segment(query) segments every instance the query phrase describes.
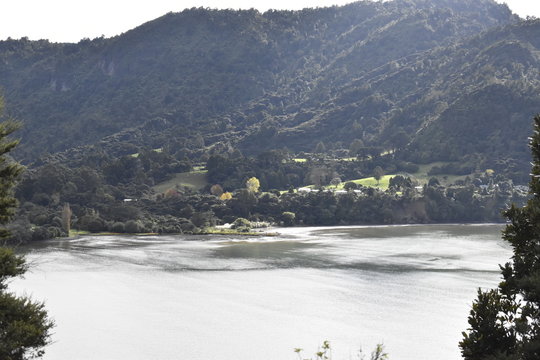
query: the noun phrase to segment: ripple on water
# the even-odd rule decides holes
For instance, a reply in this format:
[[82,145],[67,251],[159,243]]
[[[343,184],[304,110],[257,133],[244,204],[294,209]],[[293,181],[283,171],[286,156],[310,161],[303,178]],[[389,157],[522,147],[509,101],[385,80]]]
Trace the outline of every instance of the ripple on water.
[[[495,286],[499,277],[497,264],[507,260],[511,250],[500,241],[500,226],[430,226],[307,228],[280,229],[282,236],[263,238],[235,238],[219,236],[99,237],[93,236],[45,242],[27,249],[32,268],[26,279],[14,282],[13,287],[19,292],[32,291],[35,298],[45,300],[57,323],[53,345],[48,349],[45,360],[89,359],[174,359],[179,355],[191,359],[294,359],[293,347],[315,348],[325,339],[332,340],[335,359],[346,359],[360,346],[367,350],[383,340],[392,358],[406,360],[459,360],[457,344],[464,329],[470,305],[479,286]],[[410,344],[422,344],[422,352]]]

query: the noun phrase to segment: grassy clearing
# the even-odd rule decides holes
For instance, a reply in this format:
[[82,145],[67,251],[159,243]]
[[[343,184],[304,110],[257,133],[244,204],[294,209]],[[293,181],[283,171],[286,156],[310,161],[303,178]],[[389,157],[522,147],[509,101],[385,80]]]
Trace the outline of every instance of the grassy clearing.
[[[374,177],[370,177],[351,181],[362,186],[378,188],[384,190],[388,189],[390,179],[397,175],[384,175],[378,182]],[[341,183],[338,187],[339,189],[343,189],[344,183]]]
[[206,177],[207,170],[195,170],[195,171],[179,173],[175,174],[174,177],[164,182],[157,184],[153,188],[156,193],[162,193],[169,189],[177,187],[187,187],[196,190],[202,189],[204,187],[208,184]]
[[[162,148],[157,148],[152,150],[155,152],[160,153],[164,152]],[[140,155],[139,153],[136,153],[128,155],[132,157],[134,158],[138,158]]]
[[419,164],[419,170],[415,173],[411,173],[410,175],[414,176],[419,182],[423,183],[427,183],[431,177],[426,174],[435,166],[442,166],[448,164],[448,162],[433,162],[435,163],[423,164]]
[[430,178],[434,177],[438,179],[441,184],[446,186],[451,184],[458,180],[464,180],[468,175],[461,175],[441,174],[432,176],[427,173],[435,166],[441,166],[449,164],[449,162],[433,162],[435,163],[423,164],[419,165],[419,171],[410,174],[412,178],[418,181],[420,185],[427,184]]
[[89,231],[73,229],[70,229],[69,233],[69,237],[74,237],[78,236],[87,235],[91,233]]
[[[336,190],[340,190],[344,189],[344,183],[351,182],[367,187],[380,188],[378,189],[384,190],[388,189],[390,179],[397,175],[384,175],[379,182],[373,177],[364,178],[360,179],[352,180],[347,180],[343,182],[336,186],[332,185],[324,186],[323,189]],[[310,185],[306,188],[315,188],[315,185]]]
[[351,182],[367,187],[380,188],[378,189],[384,190],[388,189],[390,179],[397,175],[384,175],[378,182],[374,177],[370,177],[359,179],[346,181],[336,186],[329,186],[328,188],[339,190],[343,189],[346,182]]
[[279,233],[273,232],[253,231],[245,232],[238,231],[234,229],[216,228],[206,228],[200,233],[202,234],[213,235],[230,235],[253,236],[275,236],[279,235]]
[[[357,159],[357,157],[344,157],[342,158],[333,158],[333,160],[338,161],[346,161],[344,162],[356,161]],[[292,161],[295,162],[300,163],[304,163],[308,161],[308,159],[306,158],[293,158]]]

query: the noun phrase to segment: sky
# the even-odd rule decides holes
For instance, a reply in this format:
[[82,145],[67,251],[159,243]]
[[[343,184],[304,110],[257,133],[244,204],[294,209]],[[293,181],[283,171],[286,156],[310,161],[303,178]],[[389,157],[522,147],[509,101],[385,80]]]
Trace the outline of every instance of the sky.
[[[319,7],[335,5],[341,5],[352,2],[352,0],[218,0],[65,0],[6,0],[0,8],[0,39],[5,39],[9,37],[16,39],[26,36],[32,40],[45,39],[55,42],[77,42],[83,38],[95,38],[103,35],[109,37],[120,34],[171,11],[176,12],[186,8],[197,7],[244,9],[255,8],[262,12],[271,8],[276,9],[289,9],[294,10],[309,7]],[[495,0],[500,3],[506,2],[513,12],[523,17],[530,16],[540,17],[540,0]]]

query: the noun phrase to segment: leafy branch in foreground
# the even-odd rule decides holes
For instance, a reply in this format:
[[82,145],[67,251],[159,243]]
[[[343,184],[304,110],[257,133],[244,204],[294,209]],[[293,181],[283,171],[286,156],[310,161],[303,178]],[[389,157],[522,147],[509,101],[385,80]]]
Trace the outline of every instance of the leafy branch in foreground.
[[533,158],[531,179],[529,185],[530,199],[524,207],[520,208],[513,206],[504,213],[510,222],[503,231],[503,239],[513,247],[512,261],[501,267],[503,279],[496,290],[478,291],[478,297],[473,304],[469,317],[470,328],[463,334],[464,338],[460,343],[463,358],[467,360],[530,360],[540,359],[540,165],[540,115],[536,115],[535,120],[534,132],[530,142]]
[[[303,348],[295,348],[294,351],[297,355],[299,360],[332,360],[331,346],[329,341],[325,340],[318,350],[315,354],[315,358],[304,358],[302,354]],[[375,348],[370,355],[369,360],[388,360],[388,354],[384,352],[384,348],[383,344],[377,344]],[[365,360],[366,356],[361,349],[359,349],[357,355],[358,360]]]
[[23,257],[14,254],[13,250],[5,248],[0,248],[0,359],[7,360],[23,360],[41,357],[44,353],[43,347],[49,344],[50,332],[55,323],[48,316],[43,303],[36,302],[25,296],[20,297],[6,291],[7,286],[6,282],[9,278],[22,275],[26,270],[26,265]]

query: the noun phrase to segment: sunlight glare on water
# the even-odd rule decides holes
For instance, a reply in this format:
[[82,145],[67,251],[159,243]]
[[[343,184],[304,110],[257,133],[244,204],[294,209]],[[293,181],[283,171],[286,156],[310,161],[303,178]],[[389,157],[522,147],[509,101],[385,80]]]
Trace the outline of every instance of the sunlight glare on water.
[[305,348],[304,357],[311,357],[323,340],[331,340],[334,360],[353,359],[359,347],[369,352],[377,343],[383,342],[392,360],[456,360],[460,358],[457,344],[467,326],[467,316],[478,287],[494,287],[499,279],[498,264],[506,262],[511,254],[510,248],[500,240],[501,225],[421,225],[415,226],[309,228],[279,229],[279,237],[162,236],[158,237],[92,236],[41,243],[27,250],[32,269],[23,280],[16,280],[11,286],[20,294],[31,294],[35,300],[43,300],[57,324],[52,345],[47,348],[45,360],[98,359],[124,360],[171,359],[296,359],[293,348]]

